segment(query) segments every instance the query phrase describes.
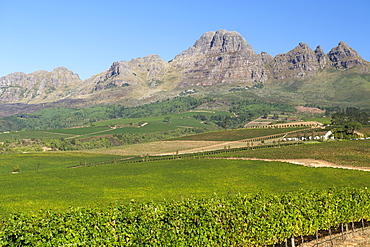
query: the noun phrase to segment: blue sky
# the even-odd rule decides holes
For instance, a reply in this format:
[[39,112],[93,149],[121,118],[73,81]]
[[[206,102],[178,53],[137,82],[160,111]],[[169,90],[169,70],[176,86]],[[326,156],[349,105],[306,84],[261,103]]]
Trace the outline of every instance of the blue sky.
[[158,0],[154,1],[140,0],[131,1],[119,0],[67,0],[61,1],[47,0],[0,0],[0,77],[15,72],[31,73],[38,70],[52,70],[57,67],[64,66],[86,79],[107,69],[115,61],[127,60],[152,54],[158,54],[165,60],[169,60],[191,46],[204,32],[222,29],[239,32],[254,49],[258,53],[264,51],[274,56],[280,53],[285,53],[297,46],[300,41],[306,43],[313,49],[320,44],[327,53],[341,41],[345,41],[365,59],[370,61],[370,13],[370,1],[364,0],[309,0],[237,0],[219,1],[198,0],[176,1]]

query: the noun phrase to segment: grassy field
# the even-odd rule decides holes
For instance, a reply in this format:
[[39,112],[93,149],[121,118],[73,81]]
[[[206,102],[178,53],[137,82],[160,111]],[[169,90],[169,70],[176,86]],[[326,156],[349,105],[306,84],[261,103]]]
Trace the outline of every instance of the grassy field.
[[[240,142],[234,141],[249,138],[262,137],[267,135],[283,133],[294,130],[298,130],[301,128],[284,128],[280,129],[244,129],[221,131],[217,131],[175,138],[165,141],[161,141],[128,145],[106,149],[91,150],[87,152],[95,152],[108,154],[127,155],[144,155],[148,154],[152,155],[157,154],[161,154],[175,152],[179,151],[181,153],[198,152],[222,149],[226,146],[232,148],[236,148],[246,146],[247,142]],[[259,145],[256,141],[253,145]]]
[[[237,193],[254,193],[262,189],[269,192],[291,191],[291,190],[350,186],[359,187],[368,186],[370,179],[370,172],[325,168],[312,168],[280,162],[234,160],[193,159],[157,161],[130,164],[116,161],[128,155],[140,155],[164,153],[187,149],[197,149],[209,146],[222,145],[228,140],[243,139],[286,132],[294,129],[244,129],[215,132],[194,137],[202,137],[202,141],[192,141],[174,140],[124,146],[119,148],[92,150],[88,153],[76,152],[55,152],[20,154],[4,154],[0,156],[0,180],[2,185],[0,192],[0,216],[15,211],[25,211],[49,208],[62,210],[72,206],[92,206],[96,204],[105,204],[117,201],[125,203],[133,199],[145,202],[153,200],[157,201],[193,197],[206,197],[215,193],[222,195]],[[370,140],[328,142],[276,148],[265,148],[254,150],[219,154],[225,156],[252,157],[274,159],[294,159],[307,158],[325,160],[339,165],[362,166],[369,166],[370,156]],[[69,169],[67,167],[88,163],[116,160],[115,164]],[[20,166],[21,172],[17,174],[10,173],[15,165]],[[100,126],[92,126],[88,128],[103,128]],[[204,141],[208,139],[225,141]]]
[[5,214],[14,211],[20,211],[37,210],[46,208],[64,210],[71,206],[92,206],[96,204],[104,204],[118,201],[125,203],[133,199],[144,202],[153,200],[157,201],[175,199],[210,196],[215,193],[221,195],[257,192],[262,189],[269,192],[293,191],[302,188],[308,189],[350,186],[359,187],[368,186],[370,179],[370,172],[326,168],[310,168],[286,163],[276,162],[229,160],[185,160],[160,161],[128,164],[117,164],[69,169],[52,169],[36,172],[37,171],[22,172],[18,174],[0,174],[1,186],[0,195],[2,199],[0,205],[0,214]]
[[88,127],[73,128],[65,129],[60,129],[46,130],[46,132],[52,133],[56,133],[67,134],[73,136],[80,135],[84,135],[92,133],[99,132],[107,130],[109,130],[109,128],[105,127],[94,126],[90,126]]
[[80,165],[80,163],[87,163],[100,162],[110,160],[116,160],[122,158],[122,156],[102,154],[87,153],[73,152],[47,152],[43,153],[38,153],[14,154],[0,154],[0,175],[5,175],[4,180],[12,172],[14,166],[20,166],[21,174],[38,171],[41,172],[48,170],[52,170],[64,168],[72,166]]
[[49,131],[16,131],[18,132],[12,131],[14,132],[5,133],[1,133],[0,136],[0,141],[2,142],[6,140],[23,139],[45,138],[65,138],[72,137],[73,135],[66,133],[59,132],[55,133],[53,133]]
[[[116,125],[118,127],[115,129],[109,129],[103,134],[114,134],[137,133],[148,133],[164,131],[173,130],[179,128],[205,128],[209,130],[213,130],[218,128],[213,124],[209,125],[203,123],[199,120],[194,119],[193,116],[199,114],[199,112],[188,112],[180,114],[168,115],[158,117],[143,118],[125,119],[119,119],[107,121],[102,122],[94,123],[94,125],[99,126],[103,126],[107,127]],[[202,114],[209,116],[219,114],[227,116],[232,114],[231,113],[225,112],[202,112]],[[93,133],[89,135],[85,135],[86,137],[91,136],[101,135],[101,133]],[[170,121],[165,121],[166,117]],[[132,126],[126,126],[132,123]],[[141,123],[142,127],[139,127]]]
[[303,129],[301,128],[284,128],[278,129],[280,128],[272,129],[250,129],[246,129],[228,130],[211,132],[194,135],[175,138],[172,140],[182,140],[205,141],[234,141],[246,139],[271,135],[283,133],[296,130]]
[[308,118],[310,119],[305,119],[305,121],[314,121],[319,122],[323,124],[331,124],[331,118]]
[[308,158],[328,161],[336,164],[345,166],[370,167],[370,140],[360,140],[356,141],[341,141],[327,142],[294,146],[290,146],[278,148],[251,150],[243,151],[234,153],[215,155],[218,156],[232,156],[274,159],[297,159]]
[[367,126],[363,126],[365,127],[361,128],[360,132],[366,135],[370,136],[370,126],[369,125]]

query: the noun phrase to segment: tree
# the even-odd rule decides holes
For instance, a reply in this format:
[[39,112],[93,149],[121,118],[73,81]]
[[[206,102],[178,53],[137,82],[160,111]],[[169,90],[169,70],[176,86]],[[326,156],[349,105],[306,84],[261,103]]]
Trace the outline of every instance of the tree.
[[17,165],[13,167],[13,173],[19,173],[20,171],[20,167]]
[[225,129],[227,129],[229,127],[230,123],[230,119],[228,116],[226,117],[225,118],[221,124],[221,127]]
[[344,129],[345,127],[345,131],[347,134],[351,134],[353,135],[355,131],[357,131],[361,129],[362,128],[362,124],[361,124],[357,122],[349,122],[345,124]]

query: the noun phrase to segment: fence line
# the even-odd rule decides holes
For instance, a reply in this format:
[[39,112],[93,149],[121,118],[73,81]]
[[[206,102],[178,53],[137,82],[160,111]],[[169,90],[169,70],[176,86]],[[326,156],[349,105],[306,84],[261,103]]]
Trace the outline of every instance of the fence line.
[[[315,243],[310,247],[317,247],[323,244],[328,243],[329,243],[329,246],[334,246],[333,240],[338,240],[344,242],[347,238],[344,236],[351,235],[354,237],[356,232],[358,234],[356,235],[368,236],[370,232],[366,233],[365,234],[364,221],[362,218],[361,223],[362,221],[362,226],[354,228],[354,226],[350,232],[347,228],[345,232],[343,230],[343,224],[342,227],[342,232],[335,234],[338,235],[333,237],[329,235],[329,237],[330,238],[326,239],[328,236],[326,236],[322,237],[323,241]],[[366,231],[370,231],[367,228]]]
[[[354,238],[356,232],[358,236],[370,236],[370,222],[363,219],[358,222],[342,223],[340,227],[334,228],[330,228],[327,230],[317,230],[316,235],[304,236],[293,236],[289,239],[286,239],[285,243],[283,243],[272,245],[265,245],[265,247],[326,247],[337,246],[334,244],[340,244],[340,242],[344,243],[347,239],[346,235],[352,235]],[[348,229],[348,224],[352,224],[352,229]],[[318,232],[322,232],[322,236],[318,237]],[[344,225],[346,225],[346,230],[344,230]]]
[[162,156],[148,156],[150,155],[142,156],[138,156],[130,158],[125,158],[99,162],[81,164],[76,166],[71,166],[67,168],[72,168],[85,167],[102,165],[109,164],[114,164],[118,162],[123,163],[138,163],[152,161],[168,160],[179,159],[184,159],[188,158],[189,159],[193,158],[212,154],[229,153],[241,151],[251,150],[265,148],[273,148],[285,146],[289,146],[298,145],[302,144],[302,142],[299,141],[295,142],[280,143],[270,144],[265,144],[257,146],[250,146],[235,148],[229,148],[210,151],[206,151],[194,153],[182,154],[177,154]]
[[127,158],[110,161],[102,162],[90,163],[77,166],[70,167],[68,168],[83,167],[94,166],[108,164],[113,164],[119,161],[119,162],[124,164],[127,163],[137,163],[153,161],[167,160],[186,159],[192,159],[196,158],[200,159],[207,155],[236,152],[241,151],[252,150],[264,148],[274,148],[278,147],[298,145],[302,144],[302,142],[291,142],[287,143],[268,144],[257,146],[252,146],[236,148],[232,148],[222,149],[210,151],[205,151],[196,153],[182,154],[177,154],[162,156],[148,156],[150,155],[142,156],[137,156],[130,159]]

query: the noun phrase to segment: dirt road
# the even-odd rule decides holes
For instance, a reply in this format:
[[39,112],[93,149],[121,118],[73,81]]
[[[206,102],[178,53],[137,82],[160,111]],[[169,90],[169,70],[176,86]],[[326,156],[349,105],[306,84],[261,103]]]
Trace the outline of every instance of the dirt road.
[[370,167],[359,167],[343,166],[337,165],[333,163],[322,160],[310,159],[271,159],[251,158],[239,158],[231,157],[229,158],[224,158],[227,159],[234,159],[253,160],[273,161],[275,161],[286,162],[294,164],[301,165],[309,167],[326,167],[335,168],[348,169],[355,170],[370,171]]

